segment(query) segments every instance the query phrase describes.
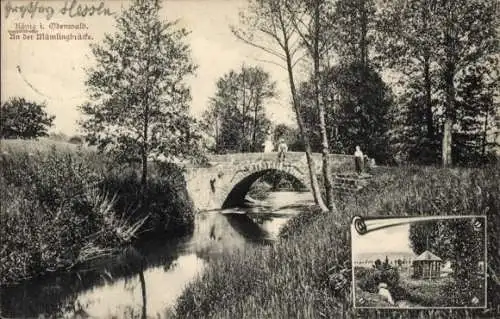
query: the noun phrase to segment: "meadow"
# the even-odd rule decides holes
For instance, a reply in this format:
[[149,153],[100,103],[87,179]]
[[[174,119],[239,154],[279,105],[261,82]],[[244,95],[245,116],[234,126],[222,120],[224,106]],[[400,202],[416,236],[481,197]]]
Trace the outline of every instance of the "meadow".
[[[455,168],[451,169],[411,166],[377,169],[371,183],[363,190],[357,194],[337,198],[339,214],[322,213],[317,210],[303,213],[290,221],[282,231],[281,238],[273,245],[265,247],[249,247],[243,250],[226,254],[212,261],[203,274],[186,288],[171,315],[180,318],[414,318],[493,318],[499,315],[496,308],[500,301],[500,284],[495,272],[500,267],[500,258],[498,254],[498,226],[500,222],[500,165],[493,165],[482,168]],[[350,257],[350,221],[353,216],[396,216],[486,214],[488,221],[488,308],[472,310],[388,310],[354,309],[352,298],[352,275]]]
[[116,253],[136,241],[150,237],[174,237],[186,235],[193,229],[194,219],[192,207],[187,195],[180,170],[174,166],[165,165],[152,167],[148,180],[147,206],[141,193],[139,175],[134,167],[114,163],[90,148],[62,142],[41,139],[37,140],[1,140],[0,200],[1,204],[0,219],[0,285],[9,285],[43,274],[71,268],[83,263]]

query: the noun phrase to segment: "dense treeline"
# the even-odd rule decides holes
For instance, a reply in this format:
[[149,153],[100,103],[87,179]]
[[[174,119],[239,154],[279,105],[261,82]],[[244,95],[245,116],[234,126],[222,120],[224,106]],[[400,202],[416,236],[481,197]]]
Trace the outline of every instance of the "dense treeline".
[[[468,1],[462,4],[446,1],[413,0],[409,1],[381,1],[362,0],[358,1],[337,1],[331,8],[335,21],[330,31],[335,43],[332,54],[337,56],[338,62],[331,67],[332,61],[326,61],[324,66],[325,84],[322,89],[322,95],[328,115],[327,120],[331,147],[333,151],[351,153],[356,145],[361,145],[368,155],[382,161],[409,161],[422,163],[469,164],[491,160],[496,146],[495,135],[499,128],[498,63],[498,7],[494,1]],[[316,112],[312,112],[310,100],[312,80],[303,85],[304,117],[309,124],[313,148],[319,149],[319,130]],[[386,83],[381,79],[391,77],[398,79]]]

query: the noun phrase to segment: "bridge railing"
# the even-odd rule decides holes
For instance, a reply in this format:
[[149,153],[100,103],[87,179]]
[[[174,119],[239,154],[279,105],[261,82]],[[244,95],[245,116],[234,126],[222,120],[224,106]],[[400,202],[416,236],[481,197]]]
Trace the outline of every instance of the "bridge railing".
[[[261,152],[257,153],[233,153],[212,155],[208,155],[209,162],[218,162],[220,163],[227,162],[260,161],[277,160],[278,156],[278,152],[272,152],[266,153]],[[287,152],[286,157],[287,161],[298,161],[305,160],[305,152]],[[329,154],[330,160],[342,160],[346,161],[350,160],[354,161],[354,155],[336,154]],[[314,161],[321,160],[322,154],[320,153],[314,153],[312,154]]]

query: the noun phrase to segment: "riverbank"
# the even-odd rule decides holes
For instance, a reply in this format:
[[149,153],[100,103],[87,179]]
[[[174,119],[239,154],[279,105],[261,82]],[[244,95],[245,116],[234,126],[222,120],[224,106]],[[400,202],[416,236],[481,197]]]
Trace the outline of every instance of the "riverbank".
[[141,187],[139,177],[134,168],[114,165],[92,150],[65,143],[56,143],[49,141],[36,141],[2,140],[0,187],[1,217],[0,230],[0,285],[11,285],[27,279],[53,272],[72,268],[79,264],[113,254],[140,239],[153,236],[176,237],[188,234],[193,230],[194,217],[180,171],[174,166],[155,167],[151,169],[147,192],[147,205],[140,191]]
[[[317,213],[306,217],[307,213],[294,217],[282,231],[282,239],[267,247],[250,247],[245,250],[226,254],[210,263],[200,278],[188,286],[178,301],[174,312],[176,318],[263,318],[270,317],[285,318],[292,317],[315,318],[368,317],[390,315],[382,311],[368,310],[354,310],[351,296],[352,276],[350,261],[350,221],[353,216],[444,215],[454,214],[469,215],[488,215],[488,262],[490,269],[498,269],[500,262],[498,255],[498,229],[500,205],[500,166],[478,169],[444,169],[428,167],[407,167],[386,169],[377,173],[370,184],[356,196],[338,198],[339,214]],[[468,318],[476,316],[495,317],[494,307],[500,300],[498,283],[489,277],[488,286],[488,310],[434,310],[432,314],[445,318]],[[424,318],[432,315],[427,310],[402,310],[397,313],[398,318]]]
[[[146,241],[142,240],[115,256],[80,265],[69,271],[61,272],[26,281],[19,285],[0,288],[0,317],[13,318],[71,318],[80,316],[91,318],[164,318],[166,308],[172,307],[187,284],[202,273],[207,264],[218,258],[223,251],[235,251],[251,245],[269,245],[277,238],[280,226],[312,204],[312,195],[307,192],[271,192],[267,197],[264,205],[254,204],[249,207],[197,213],[195,217],[195,228],[192,235],[177,239],[163,240],[151,239]],[[287,204],[289,208],[281,208]]]

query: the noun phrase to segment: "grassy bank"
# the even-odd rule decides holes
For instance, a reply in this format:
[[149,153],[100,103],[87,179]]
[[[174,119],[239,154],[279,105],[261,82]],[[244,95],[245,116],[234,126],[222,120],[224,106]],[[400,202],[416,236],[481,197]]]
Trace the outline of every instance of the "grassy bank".
[[1,204],[0,219],[0,285],[12,284],[42,274],[72,267],[80,263],[112,253],[124,246],[149,235],[179,236],[192,230],[194,217],[184,187],[179,170],[172,166],[156,167],[151,170],[147,192],[147,206],[141,193],[139,177],[134,169],[116,165],[108,162],[92,150],[65,143],[54,143],[47,141],[2,141],[0,184],[0,200]]
[[[317,213],[312,216],[298,216],[282,232],[283,238],[270,247],[250,247],[246,250],[228,254],[210,264],[200,279],[189,285],[179,300],[175,311],[177,318],[353,318],[359,316],[370,318],[374,317],[393,318],[448,318],[495,317],[495,306],[500,302],[498,280],[493,278],[500,265],[498,254],[498,233],[500,202],[500,168],[496,166],[483,169],[447,169],[411,167],[389,169],[379,172],[369,186],[355,197],[345,197],[338,202],[339,214]],[[488,216],[488,253],[489,257],[488,310],[409,310],[394,311],[354,310],[351,295],[352,282],[350,260],[350,219],[356,215],[446,215],[451,214],[475,214]]]

